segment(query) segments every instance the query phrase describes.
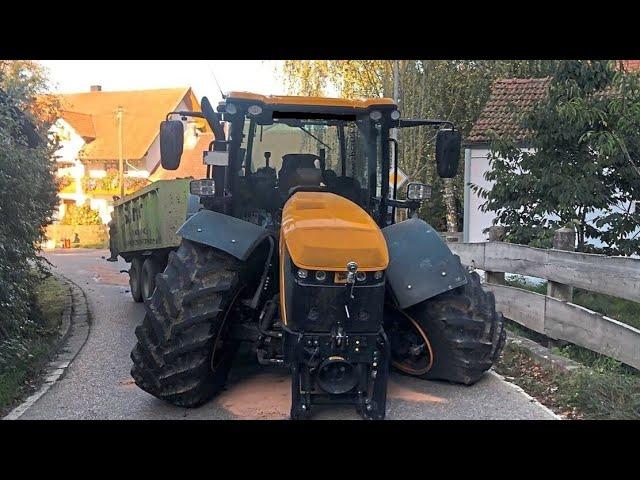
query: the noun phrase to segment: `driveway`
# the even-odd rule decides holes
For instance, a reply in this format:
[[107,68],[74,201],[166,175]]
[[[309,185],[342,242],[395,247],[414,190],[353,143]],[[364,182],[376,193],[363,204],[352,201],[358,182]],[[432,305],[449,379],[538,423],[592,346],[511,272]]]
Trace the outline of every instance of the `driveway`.
[[[280,419],[289,417],[290,383],[288,373],[284,368],[260,367],[249,355],[240,356],[233,368],[226,391],[198,409],[187,409],[171,406],[137,388],[130,376],[131,361],[129,355],[135,343],[134,329],[143,319],[145,309],[130,298],[127,275],[118,272],[129,268],[123,261],[111,263],[105,261],[109,251],[91,249],[50,251],[46,256],[56,267],[57,271],[77,283],[87,295],[92,316],[92,323],[88,341],[67,371],[66,375],[19,418],[24,419]],[[490,371],[480,382],[471,387],[414,379],[394,373],[390,377],[387,410],[387,419],[556,419],[551,412],[516,387]],[[359,419],[352,407],[316,409],[315,419]]]

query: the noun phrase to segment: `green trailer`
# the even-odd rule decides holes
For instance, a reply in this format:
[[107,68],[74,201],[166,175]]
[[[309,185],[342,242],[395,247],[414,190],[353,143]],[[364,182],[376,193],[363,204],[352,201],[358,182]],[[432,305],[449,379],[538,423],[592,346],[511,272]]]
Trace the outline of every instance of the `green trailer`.
[[140,302],[151,295],[155,287],[155,275],[163,271],[166,266],[169,253],[180,245],[180,238],[175,234],[187,217],[189,186],[190,179],[176,179],[174,180],[159,180],[122,199],[115,202],[110,225],[110,247],[112,251],[112,259],[118,255],[131,264],[129,272],[131,293],[135,301]]

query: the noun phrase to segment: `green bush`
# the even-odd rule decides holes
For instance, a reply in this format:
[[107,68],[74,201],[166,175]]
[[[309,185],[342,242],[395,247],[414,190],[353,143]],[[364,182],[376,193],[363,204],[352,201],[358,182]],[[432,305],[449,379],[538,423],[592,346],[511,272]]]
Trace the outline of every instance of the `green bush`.
[[76,205],[68,205],[61,223],[65,225],[102,225],[102,221],[98,212],[92,209],[87,205],[78,206]]
[[35,280],[32,265],[43,269],[43,260],[38,257],[38,243],[43,240],[45,226],[50,223],[57,201],[55,175],[56,165],[53,155],[56,146],[47,140],[47,125],[28,113],[35,105],[35,95],[45,84],[44,74],[37,63],[18,61],[0,61],[0,348],[20,349],[22,336],[31,328],[30,312],[33,301],[32,293]]

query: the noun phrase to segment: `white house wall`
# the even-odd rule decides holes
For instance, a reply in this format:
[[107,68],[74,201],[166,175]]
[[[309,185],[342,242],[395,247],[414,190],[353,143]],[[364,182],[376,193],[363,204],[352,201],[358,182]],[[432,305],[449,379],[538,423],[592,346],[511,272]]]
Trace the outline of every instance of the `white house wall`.
[[492,187],[492,183],[483,178],[484,173],[490,169],[488,157],[489,150],[486,148],[466,148],[465,153],[464,216],[463,241],[473,243],[486,241],[488,238],[488,234],[483,233],[483,230],[491,226],[493,218],[495,218],[494,212],[482,212],[480,207],[485,200],[479,197],[476,193],[471,190],[470,184],[476,185],[489,189]]
[[[488,190],[492,189],[493,183],[484,178],[484,174],[490,169],[490,165],[488,157],[490,151],[487,147],[475,146],[465,149],[465,178],[464,201],[464,216],[463,241],[473,243],[488,241],[488,233],[483,233],[483,231],[493,225],[493,220],[495,216],[494,212],[482,212],[480,208],[486,200],[480,197],[471,189],[470,184],[477,185]],[[523,150],[531,153],[532,149],[523,149]]]

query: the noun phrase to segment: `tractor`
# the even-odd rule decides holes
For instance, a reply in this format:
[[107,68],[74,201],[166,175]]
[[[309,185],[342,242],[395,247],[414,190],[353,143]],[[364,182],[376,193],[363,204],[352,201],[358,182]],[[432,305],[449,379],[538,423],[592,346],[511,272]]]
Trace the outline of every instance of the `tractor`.
[[[182,111],[170,112],[160,126],[161,165],[170,171],[180,167],[186,117],[205,118],[215,137],[203,155],[207,178],[190,180],[187,219],[177,231],[181,244],[168,253],[165,270],[156,275],[152,293],[145,300],[146,316],[136,331],[137,343],[132,352],[132,377],[142,390],[181,408],[202,406],[223,389],[241,342],[249,342],[259,364],[285,366],[291,373],[291,419],[308,419],[318,404],[351,404],[364,419],[384,419],[386,411],[387,382],[391,367],[406,375],[471,385],[479,380],[497,358],[505,341],[504,323],[491,292],[483,291],[478,274],[462,266],[435,229],[416,216],[422,202],[431,196],[430,185],[409,182],[404,199],[397,199],[399,151],[393,130],[423,126],[435,129],[435,163],[440,178],[455,177],[460,157],[461,134],[449,120],[402,119],[394,101],[386,98],[354,99],[263,95],[231,91],[215,109],[204,96],[200,112]],[[407,211],[406,220],[396,221],[396,211]]]

